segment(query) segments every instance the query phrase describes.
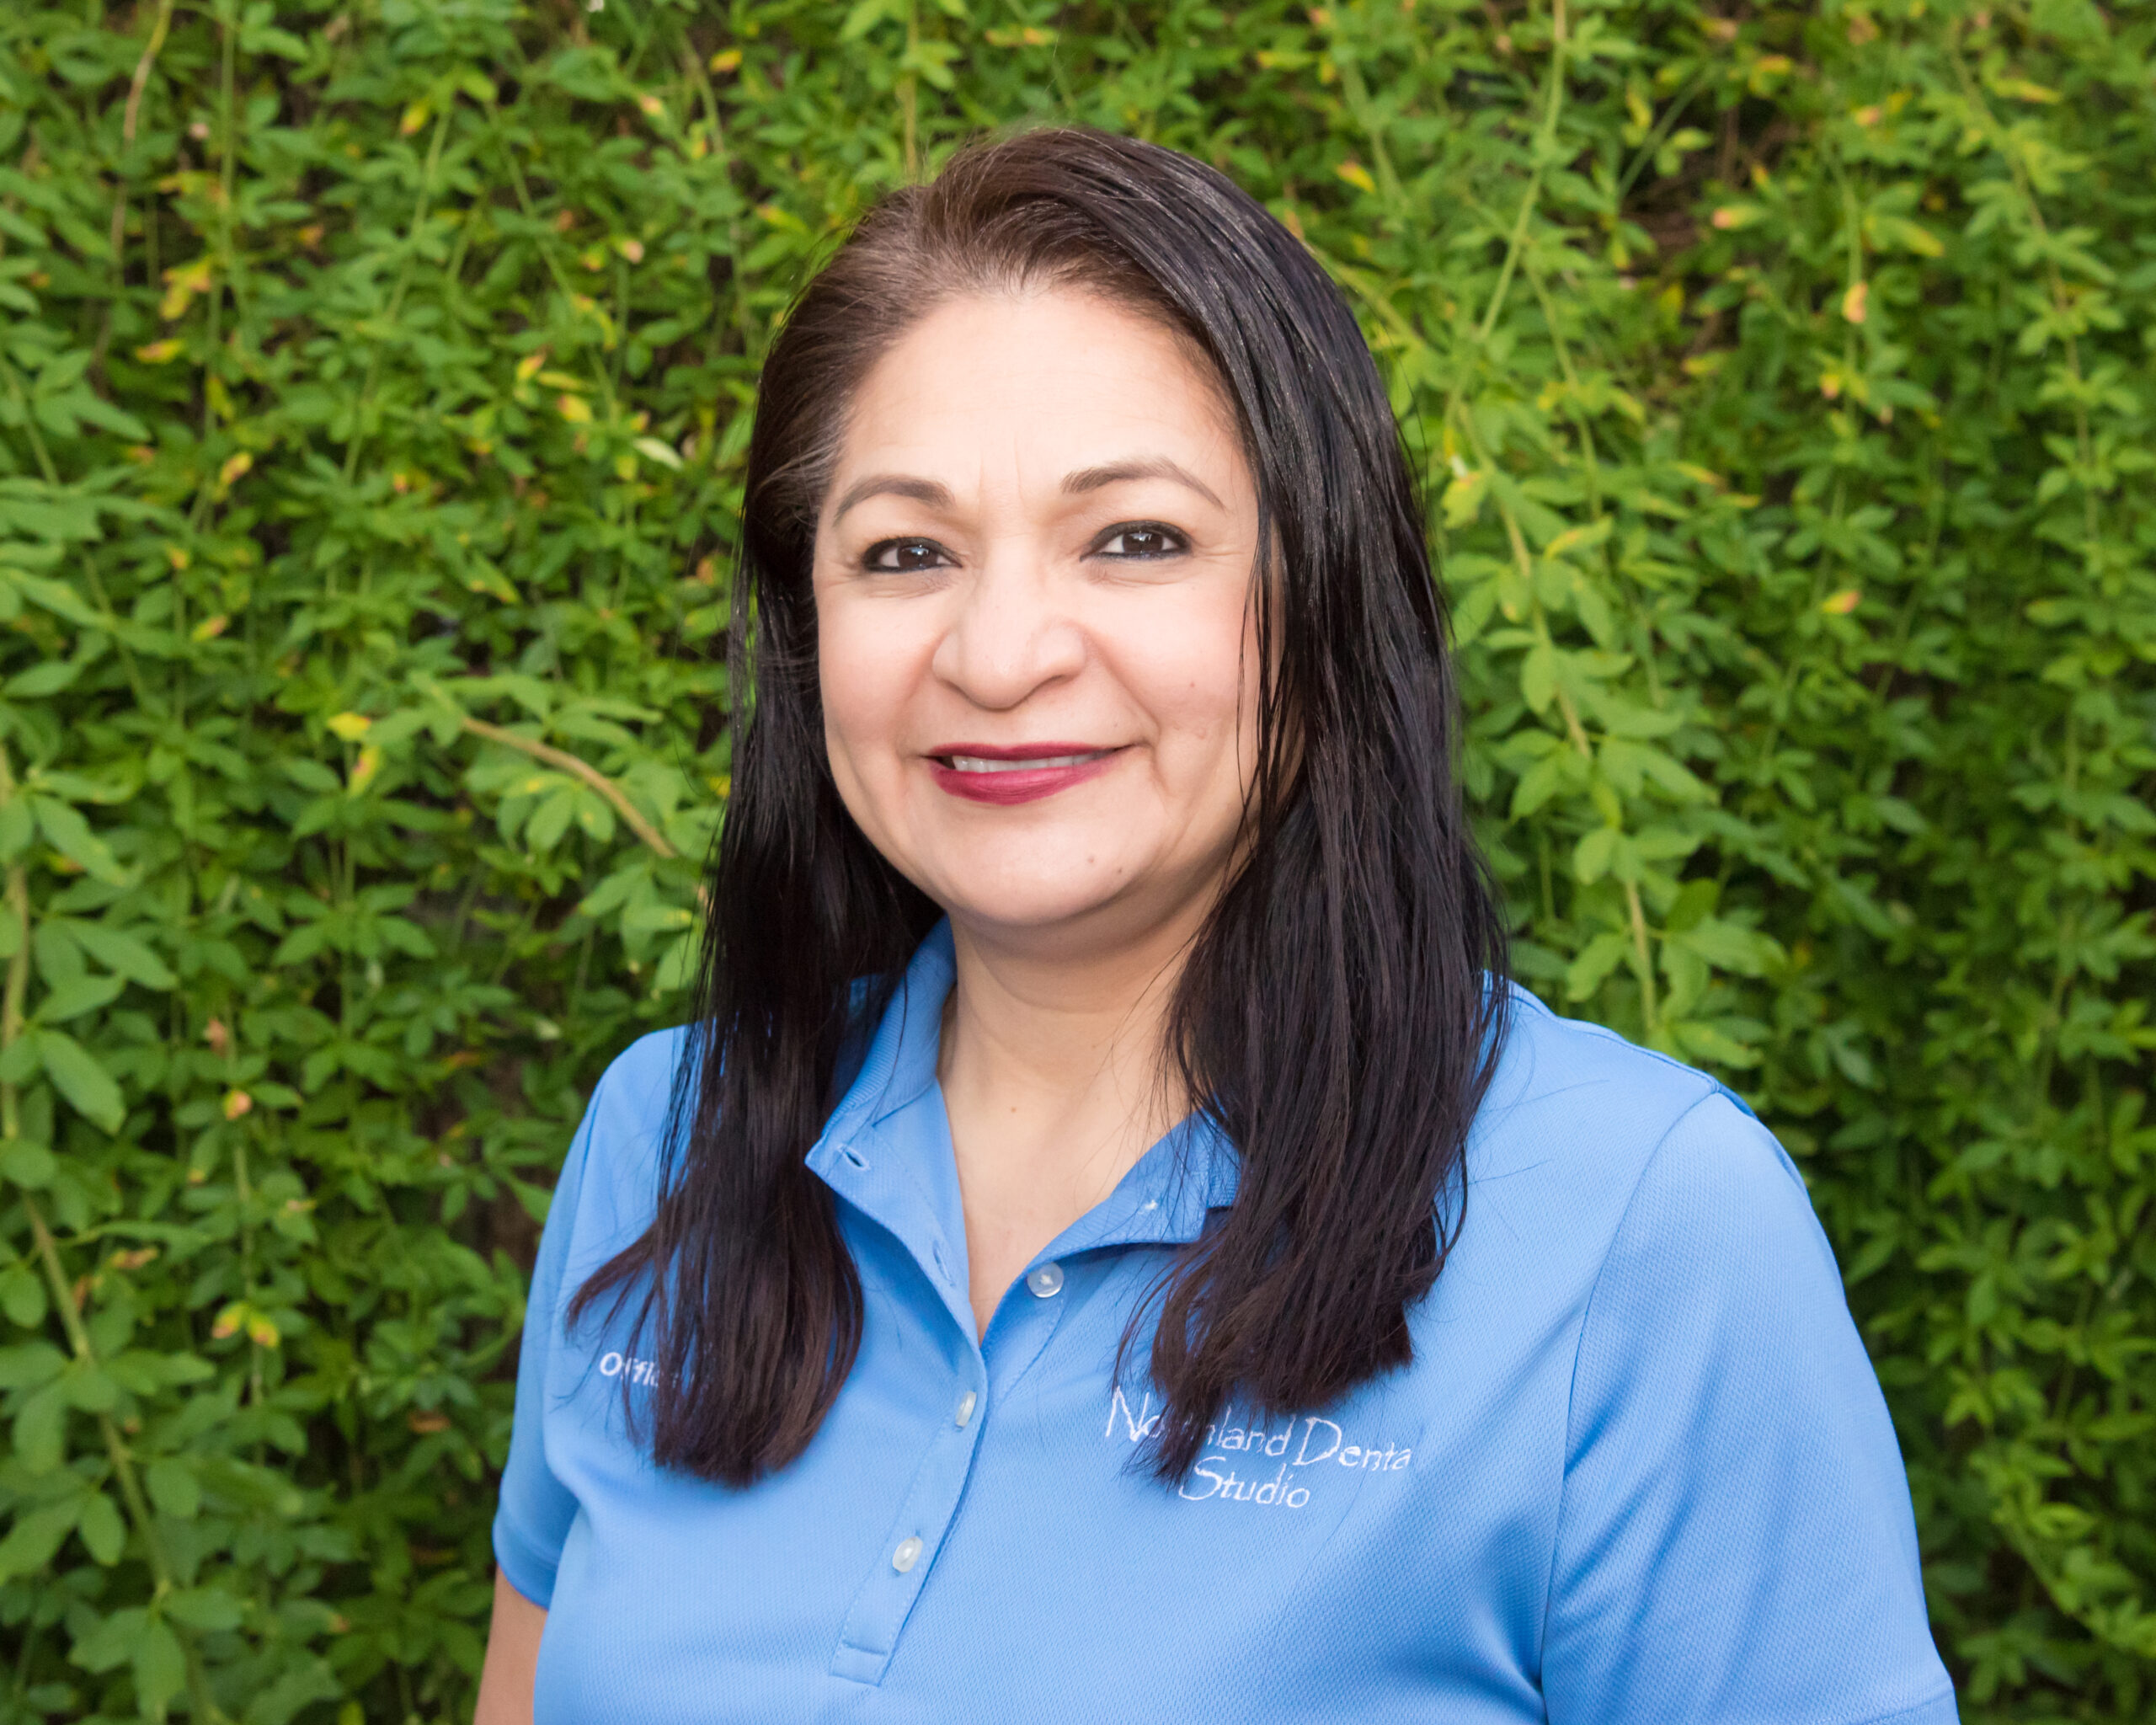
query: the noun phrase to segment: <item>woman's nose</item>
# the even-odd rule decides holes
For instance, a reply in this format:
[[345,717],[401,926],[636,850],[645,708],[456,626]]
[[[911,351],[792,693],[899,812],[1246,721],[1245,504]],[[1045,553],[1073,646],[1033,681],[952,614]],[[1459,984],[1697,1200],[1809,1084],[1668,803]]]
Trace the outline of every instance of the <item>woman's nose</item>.
[[1016,549],[992,556],[962,581],[956,607],[931,662],[934,673],[976,706],[1001,712],[1018,707],[1036,692],[1075,676],[1086,660],[1085,636],[1068,608],[1060,583],[1029,553]]

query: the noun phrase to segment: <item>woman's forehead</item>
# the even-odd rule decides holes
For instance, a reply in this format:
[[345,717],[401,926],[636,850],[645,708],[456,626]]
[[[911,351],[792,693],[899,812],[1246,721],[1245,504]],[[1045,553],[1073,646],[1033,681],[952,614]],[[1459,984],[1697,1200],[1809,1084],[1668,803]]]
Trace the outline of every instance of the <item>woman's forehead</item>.
[[1092,294],[1054,289],[1037,293],[969,296],[942,304],[897,340],[866,376],[849,412],[834,478],[840,499],[861,473],[891,465],[944,464],[959,471],[937,475],[945,483],[965,483],[982,459],[1027,470],[1027,482],[1060,485],[1088,473],[1146,467],[1171,478],[1203,465],[1218,472],[1241,468],[1242,457],[1234,418],[1215,378],[1188,340],[1152,318]]

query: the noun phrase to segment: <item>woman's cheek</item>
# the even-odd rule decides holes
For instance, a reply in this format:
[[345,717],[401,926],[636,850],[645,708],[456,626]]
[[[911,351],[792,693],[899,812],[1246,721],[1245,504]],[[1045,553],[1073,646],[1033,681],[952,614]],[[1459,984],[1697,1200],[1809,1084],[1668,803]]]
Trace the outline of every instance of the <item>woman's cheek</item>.
[[1128,655],[1128,678],[1142,704],[1150,709],[1167,757],[1162,766],[1177,776],[1236,777],[1243,769],[1237,757],[1251,753],[1259,691],[1254,672],[1254,643],[1247,654],[1240,650],[1238,617],[1214,607],[1198,608],[1153,636],[1159,647]]
[[[873,801],[880,791],[886,793],[898,771],[898,740],[902,733],[907,689],[902,633],[877,630],[864,607],[839,601],[827,605],[819,625],[819,677],[826,734],[835,778],[850,806],[863,795]],[[875,809],[855,808],[856,818],[875,817]]]

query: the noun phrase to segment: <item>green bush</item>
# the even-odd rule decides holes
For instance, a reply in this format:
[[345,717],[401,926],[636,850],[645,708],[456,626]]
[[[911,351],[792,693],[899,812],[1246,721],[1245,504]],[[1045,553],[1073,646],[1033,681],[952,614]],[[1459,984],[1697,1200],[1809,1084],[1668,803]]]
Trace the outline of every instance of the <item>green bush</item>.
[[986,126],[1062,117],[1143,133],[1219,163],[1299,231],[1355,296],[1426,471],[1474,715],[1471,779],[1518,916],[1523,975],[1555,1001],[1729,1076],[1798,1156],[1836,1242],[1910,1461],[1937,1629],[1973,1719],[2137,1719],[2156,1700],[2156,1124],[2147,1122],[2156,634],[2156,98],[2149,0],[1853,0],[1717,13],[1691,0],[1050,4],[1045,0],[354,0],[351,5],[22,0],[0,12],[0,1304],[8,1453],[0,1462],[0,1718],[451,1719],[467,1707],[488,1603],[492,1479],[505,1449],[524,1267],[583,1093],[613,1051],[677,1012],[697,871],[723,804],[727,559],[758,353],[801,275],[863,204]]

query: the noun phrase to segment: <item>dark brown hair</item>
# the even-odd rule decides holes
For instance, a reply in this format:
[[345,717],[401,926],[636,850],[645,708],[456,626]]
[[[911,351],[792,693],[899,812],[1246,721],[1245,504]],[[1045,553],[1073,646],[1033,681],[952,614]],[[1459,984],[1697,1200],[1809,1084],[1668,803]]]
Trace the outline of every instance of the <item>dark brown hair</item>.
[[1263,684],[1247,860],[1209,916],[1176,985],[1168,1037],[1175,1075],[1240,1153],[1235,1203],[1172,1262],[1127,1332],[1119,1373],[1144,1364],[1166,1407],[1150,1459],[1164,1479],[1186,1474],[1210,1421],[1232,1395],[1273,1412],[1316,1407],[1412,1356],[1406,1312],[1438,1277],[1462,1214],[1464,1145],[1502,1033],[1504,928],[1463,814],[1455,774],[1457,710],[1418,499],[1381,380],[1343,296],[1297,240],[1223,174],[1177,152],[1091,131],[1052,129],[972,147],[930,184],[895,193],[871,212],[803,294],[766,358],[748,464],[731,684],[742,707],[730,802],[710,884],[711,915],[652,1225],[579,1290],[571,1319],[606,1296],[633,1305],[641,1352],[657,1359],[650,1435],[659,1463],[743,1483],[800,1454],[841,1389],[862,1336],[862,1290],[828,1189],[803,1163],[830,1109],[843,1047],[878,1014],[938,911],[867,842],[838,799],[823,743],[810,576],[816,515],[850,403],[873,362],[930,309],[956,295],[1084,288],[1157,318],[1193,344],[1235,409],[1278,574],[1256,585]]

